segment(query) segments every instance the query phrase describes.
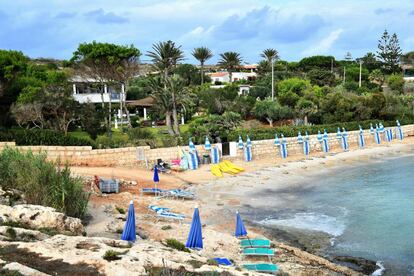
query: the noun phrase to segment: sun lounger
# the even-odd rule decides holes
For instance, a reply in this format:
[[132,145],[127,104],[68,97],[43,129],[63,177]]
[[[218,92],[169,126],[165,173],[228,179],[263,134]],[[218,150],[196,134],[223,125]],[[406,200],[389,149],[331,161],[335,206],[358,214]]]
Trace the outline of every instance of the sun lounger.
[[240,241],[240,244],[242,248],[246,248],[251,247],[257,248],[261,247],[268,248],[270,247],[270,240],[264,239],[244,239]]
[[157,222],[160,219],[167,219],[176,220],[180,222],[180,223],[185,219],[185,215],[179,214],[168,212],[159,212],[161,213],[157,213]]
[[226,258],[214,258],[215,262],[216,261],[218,265],[231,266],[232,264],[230,260]]
[[227,160],[225,160],[221,161],[229,167],[232,168],[241,172],[245,170],[245,169],[232,163],[231,161]]
[[168,212],[170,211],[170,208],[162,207],[155,205],[150,205],[149,204],[148,209],[157,213]]
[[265,248],[261,247],[263,248],[244,248],[242,252],[242,255],[247,256],[274,256],[274,251],[273,249]]
[[190,199],[194,199],[195,197],[196,196],[192,193],[184,190],[178,189],[173,189],[171,190],[167,190],[165,191],[165,195],[175,197],[173,198]]
[[269,273],[274,273],[278,270],[278,266],[274,264],[268,263],[258,263],[256,264],[244,264],[243,267],[248,270],[260,272]]
[[159,195],[164,193],[166,191],[158,188],[142,188],[141,190],[142,194],[159,194]]
[[218,164],[219,167],[222,172],[230,174],[235,175],[240,172],[236,170],[228,167],[226,164],[221,162],[221,163]]

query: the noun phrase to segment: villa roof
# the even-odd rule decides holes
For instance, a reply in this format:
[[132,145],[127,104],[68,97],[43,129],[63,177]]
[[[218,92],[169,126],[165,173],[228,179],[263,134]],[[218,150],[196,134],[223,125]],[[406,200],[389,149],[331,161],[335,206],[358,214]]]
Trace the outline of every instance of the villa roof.
[[126,105],[133,107],[150,107],[154,105],[155,104],[155,100],[152,96],[148,96],[148,97],[138,100],[127,101]]
[[210,76],[213,77],[222,77],[228,75],[228,73],[226,72],[214,72],[216,73],[211,73]]

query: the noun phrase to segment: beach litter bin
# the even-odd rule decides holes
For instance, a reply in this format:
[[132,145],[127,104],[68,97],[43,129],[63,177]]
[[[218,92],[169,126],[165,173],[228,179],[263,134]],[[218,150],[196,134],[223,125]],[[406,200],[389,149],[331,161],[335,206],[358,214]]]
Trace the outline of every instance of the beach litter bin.
[[206,164],[210,164],[211,162],[211,160],[210,155],[206,154],[204,154],[203,157],[203,162],[201,163]]
[[119,181],[115,179],[102,179],[102,177],[99,181],[99,188],[102,193],[119,193]]

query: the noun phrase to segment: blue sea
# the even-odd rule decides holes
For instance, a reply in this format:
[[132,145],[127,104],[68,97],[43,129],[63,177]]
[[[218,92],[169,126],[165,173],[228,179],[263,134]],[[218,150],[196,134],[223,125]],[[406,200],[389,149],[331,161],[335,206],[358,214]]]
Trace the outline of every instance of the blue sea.
[[[313,176],[306,180],[317,184],[303,191],[295,191],[294,200],[287,208],[273,212],[269,210],[266,218],[258,222],[271,227],[286,227],[304,230],[322,231],[332,236],[332,245],[326,254],[360,257],[376,261],[386,269],[377,271],[374,275],[414,275],[414,156],[392,157],[387,158],[385,155],[375,160],[348,165],[339,166],[322,175]],[[274,191],[273,197],[275,201],[282,194]]]

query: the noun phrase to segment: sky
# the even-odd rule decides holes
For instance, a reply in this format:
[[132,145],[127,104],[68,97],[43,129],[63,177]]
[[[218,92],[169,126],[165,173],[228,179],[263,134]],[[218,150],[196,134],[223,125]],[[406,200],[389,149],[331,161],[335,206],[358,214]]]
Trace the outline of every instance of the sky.
[[414,0],[242,0],[83,0],[0,0],[0,49],[20,50],[32,58],[42,57],[64,59],[69,59],[80,43],[94,41],[115,43],[125,45],[133,44],[143,53],[141,61],[149,61],[145,54],[155,42],[171,40],[181,45],[186,57],[185,63],[197,63],[191,55],[192,48],[203,46],[209,47],[215,56],[207,63],[217,63],[219,54],[228,51],[235,51],[240,53],[245,63],[256,63],[261,60],[260,53],[267,48],[277,48],[282,60],[297,61],[306,56],[319,54],[332,55],[342,60],[348,51],[356,58],[377,50],[378,40],[385,29],[398,35],[403,53],[414,49]]

